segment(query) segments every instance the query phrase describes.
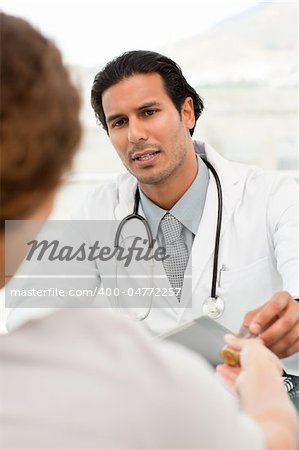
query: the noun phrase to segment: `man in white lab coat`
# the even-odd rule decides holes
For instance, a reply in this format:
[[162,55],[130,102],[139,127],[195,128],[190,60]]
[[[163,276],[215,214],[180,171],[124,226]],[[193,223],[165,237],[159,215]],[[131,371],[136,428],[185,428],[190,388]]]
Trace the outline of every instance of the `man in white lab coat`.
[[[216,319],[234,332],[238,331],[243,322],[249,325],[253,333],[260,334],[267,346],[280,357],[287,357],[299,351],[299,303],[294,299],[298,296],[297,207],[297,186],[294,181],[248,166],[227,161],[206,144],[192,141],[192,134],[203,107],[202,100],[184,78],[178,66],[169,58],[153,52],[133,51],[122,55],[109,63],[95,78],[92,90],[92,104],[98,120],[103,126],[122,161],[130,173],[120,176],[116,181],[100,187],[90,194],[74,218],[94,220],[121,220],[133,212],[137,185],[140,195],[139,213],[147,219],[157,245],[166,246],[161,224],[166,214],[173,217],[182,225],[181,238],[189,259],[179,263],[191,277],[186,276],[180,288],[180,297],[161,297],[157,308],[154,303],[144,323],[153,334],[160,334],[182,322],[201,315],[211,295],[217,215],[219,208],[216,180],[200,157],[205,157],[216,170],[221,184],[223,208],[217,271],[215,278],[216,297],[221,299],[220,311]],[[98,273],[102,278],[102,287],[108,286],[103,274],[105,270],[103,260],[92,261],[84,261],[86,273]],[[167,278],[165,287],[169,290],[173,286]],[[155,263],[161,275],[162,262]]]
[[167,308],[153,308],[145,322],[154,333],[160,333],[180,322],[202,314],[204,302],[210,297],[213,268],[215,236],[218,203],[215,179],[198,156],[205,156],[217,171],[221,183],[223,200],[223,212],[219,252],[216,295],[224,301],[224,310],[217,320],[237,332],[243,321],[250,325],[252,332],[260,333],[267,346],[282,358],[297,353],[299,346],[299,304],[294,298],[298,297],[298,265],[297,186],[294,181],[248,166],[227,161],[207,145],[192,141],[192,135],[198,118],[203,108],[202,100],[184,78],[178,66],[168,58],[153,52],[133,51],[120,56],[106,65],[104,69],[96,75],[92,89],[92,104],[97,118],[104,128],[123,163],[131,174],[122,176],[114,183],[97,189],[85,203],[83,211],[77,218],[103,219],[100,206],[104,204],[105,218],[121,220],[133,211],[135,191],[138,185],[141,197],[139,211],[150,223],[155,238],[161,243],[165,243],[160,226],[152,225],[151,220],[161,220],[168,211],[183,223],[182,234],[188,253],[192,255],[192,289],[184,289],[185,281],[182,287],[182,298]]
[[[286,180],[243,165],[228,162],[206,144],[205,149],[208,159],[216,169],[222,184],[224,210],[219,259],[221,268],[217,283],[217,293],[225,302],[224,313],[216,320],[236,332],[240,328],[244,316],[251,309],[257,308],[261,305],[277,291],[283,289],[295,295],[297,291],[296,258],[296,225],[293,217],[292,204],[296,187],[292,180]],[[162,333],[176,324],[202,314],[203,301],[210,296],[215,233],[217,214],[217,192],[214,179],[211,175],[209,182],[205,207],[199,227],[192,246],[192,294],[183,288],[181,302],[173,307],[163,308],[153,308],[144,322],[155,334]],[[119,178],[116,183],[103,186],[90,193],[77,217],[98,220],[103,217],[98,205],[104,205],[106,220],[120,220],[132,212],[137,181],[132,175],[124,175]],[[278,300],[286,303],[294,315],[298,304],[286,294],[281,293]],[[100,261],[96,261],[99,273],[103,272]],[[277,242],[276,244],[269,239],[273,235]],[[277,265],[275,254],[280,254]],[[138,213],[143,213],[141,206]],[[280,356],[287,356],[283,351]],[[296,315],[293,318],[295,327]]]

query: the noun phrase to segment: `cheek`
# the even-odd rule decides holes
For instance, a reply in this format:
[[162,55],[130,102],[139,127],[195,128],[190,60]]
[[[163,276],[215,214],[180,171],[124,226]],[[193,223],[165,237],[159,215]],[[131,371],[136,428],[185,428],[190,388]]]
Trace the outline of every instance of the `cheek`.
[[162,147],[166,147],[173,144],[171,143],[176,139],[177,131],[176,125],[174,122],[170,123],[169,119],[159,118],[159,120],[155,120],[151,125],[151,126],[148,130],[148,139],[151,141],[160,143]]
[[173,137],[174,135],[178,136],[183,128],[184,130],[184,126],[178,113],[176,111],[175,113],[167,117],[163,116],[163,118],[159,119],[159,123],[158,126],[160,131],[164,134],[168,133],[168,137]]
[[175,116],[170,116],[162,115],[157,118],[155,125],[161,130],[169,130],[174,130],[178,125],[179,121],[177,117]]
[[178,148],[180,148],[184,145],[185,145],[186,140],[185,131],[183,127],[181,125],[177,126],[170,126],[165,124],[164,128],[162,129],[160,143],[161,141],[162,146],[166,148],[167,147],[171,152]]

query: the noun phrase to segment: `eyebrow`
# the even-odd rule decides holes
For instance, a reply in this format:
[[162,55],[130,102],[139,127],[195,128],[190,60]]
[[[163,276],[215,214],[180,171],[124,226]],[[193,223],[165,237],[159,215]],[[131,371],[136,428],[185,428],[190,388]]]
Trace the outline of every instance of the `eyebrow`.
[[[137,111],[141,111],[144,109],[155,106],[155,107],[160,106],[161,106],[161,103],[154,101],[150,102],[147,102],[143,104],[139,107],[138,106]],[[120,113],[116,113],[111,115],[106,118],[107,123],[111,123],[112,121],[125,115],[126,114]]]

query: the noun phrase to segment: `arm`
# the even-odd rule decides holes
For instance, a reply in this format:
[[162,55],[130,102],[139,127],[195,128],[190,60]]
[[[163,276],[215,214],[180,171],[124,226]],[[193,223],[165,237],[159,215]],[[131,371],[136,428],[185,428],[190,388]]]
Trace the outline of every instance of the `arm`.
[[275,177],[268,199],[266,213],[269,245],[272,247],[273,262],[281,276],[283,291],[275,293],[262,307],[249,312],[244,319],[244,324],[250,325],[250,331],[260,335],[265,345],[278,356],[282,358],[289,356],[299,351],[299,302],[293,299],[299,295],[298,276],[299,265],[298,260],[298,185],[293,180]]
[[236,338],[232,336],[227,336],[226,340],[229,346],[241,351],[241,368],[233,368],[226,365],[222,365],[217,368],[217,371],[226,382],[238,392],[244,411],[254,419],[260,426],[264,434],[267,450],[292,450],[296,448],[297,421],[296,412],[287,396],[281,377],[281,366],[274,354],[264,347],[258,339],[244,340]]

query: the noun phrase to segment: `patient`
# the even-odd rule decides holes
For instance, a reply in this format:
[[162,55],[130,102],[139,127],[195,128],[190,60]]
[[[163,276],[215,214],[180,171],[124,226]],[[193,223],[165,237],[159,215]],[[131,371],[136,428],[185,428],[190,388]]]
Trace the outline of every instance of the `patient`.
[[[241,411],[236,399],[224,388],[204,361],[190,352],[170,344],[154,344],[141,328],[123,316],[96,309],[64,309],[38,320],[32,320],[15,331],[0,338],[0,379],[1,387],[0,438],[1,448],[73,449],[77,448],[120,449],[269,449],[295,449],[296,414],[285,392],[281,379],[281,368],[278,359],[257,340],[244,341],[229,337],[229,345],[241,348],[241,375],[223,365],[219,370],[227,381],[237,387],[241,404]],[[80,140],[79,97],[71,83],[58,51],[53,44],[21,19],[1,14],[1,223],[1,256],[4,260],[4,221],[19,219],[46,219],[50,212],[55,194],[66,171],[70,168],[74,154]],[[4,279],[4,268],[2,263],[2,279]]]

